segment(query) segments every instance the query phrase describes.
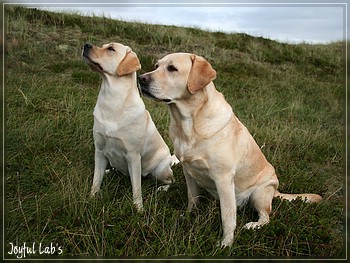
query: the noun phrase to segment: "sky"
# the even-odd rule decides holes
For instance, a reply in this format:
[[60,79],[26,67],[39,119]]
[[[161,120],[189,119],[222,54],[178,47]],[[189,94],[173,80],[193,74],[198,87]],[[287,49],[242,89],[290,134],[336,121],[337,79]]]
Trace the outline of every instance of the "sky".
[[168,1],[164,3],[154,1],[142,2],[136,2],[128,1],[123,3],[115,1],[102,0],[98,2],[94,1],[87,1],[81,2],[72,0],[52,1],[27,1],[21,0],[16,2],[26,4],[30,7],[38,7],[57,12],[78,12],[84,15],[93,15],[109,17],[114,19],[159,24],[200,28],[209,31],[219,31],[229,33],[245,33],[255,36],[259,36],[287,43],[327,43],[347,39],[347,3],[338,1],[299,1],[301,2],[271,1],[267,2],[259,1],[254,2],[245,0],[236,3],[231,1],[230,3],[207,1],[198,2],[178,1],[172,3]]

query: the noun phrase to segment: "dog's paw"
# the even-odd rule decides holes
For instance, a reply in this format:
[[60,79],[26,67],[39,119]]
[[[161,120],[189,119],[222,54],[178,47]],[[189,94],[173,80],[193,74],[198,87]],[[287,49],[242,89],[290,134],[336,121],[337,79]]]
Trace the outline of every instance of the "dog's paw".
[[116,169],[112,167],[113,168],[105,169],[105,175],[107,175],[112,172],[116,171]]
[[233,242],[233,238],[226,238],[221,241],[218,241],[217,243],[217,247],[220,247],[222,249],[226,249],[224,248],[229,247],[231,246]]
[[181,212],[179,216],[181,219],[189,219],[191,215],[191,212]]
[[172,158],[172,162],[171,166],[175,165],[179,163],[180,163],[180,162],[176,156],[175,155],[175,154],[171,156]]
[[144,212],[144,208],[142,203],[138,203],[134,202],[134,206],[136,209],[137,213],[143,213]]
[[100,189],[92,188],[90,193],[90,197],[92,198],[95,197],[96,194],[99,190]]
[[261,224],[257,222],[250,222],[244,225],[245,230],[246,229],[259,229],[261,226]]
[[159,187],[158,186],[157,191],[163,191],[167,192],[170,186],[171,185],[164,185]]

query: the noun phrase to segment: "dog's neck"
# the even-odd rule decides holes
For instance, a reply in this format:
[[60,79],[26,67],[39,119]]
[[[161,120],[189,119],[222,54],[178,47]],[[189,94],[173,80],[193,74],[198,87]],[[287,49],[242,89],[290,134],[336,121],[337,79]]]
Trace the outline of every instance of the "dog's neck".
[[192,141],[197,135],[208,138],[212,136],[217,132],[227,125],[227,124],[231,119],[233,115],[232,109],[228,103],[227,104],[222,94],[216,90],[215,86],[212,82],[203,89],[190,96],[186,99],[180,100],[170,104],[169,105],[171,120],[171,136],[175,137],[180,135],[184,137],[183,140]]
[[127,95],[131,93],[135,93],[139,94],[137,87],[137,81],[136,72],[131,73],[131,74],[123,76],[117,76],[119,77],[108,75],[104,75],[103,74],[101,87],[99,96],[100,95],[105,96],[104,99],[110,99],[108,98],[115,99],[114,96],[118,95],[118,100],[122,99],[124,100],[127,96]]
[[172,127],[169,131],[178,131],[178,134],[183,135],[183,140],[190,140],[195,137],[193,135],[194,129],[194,122],[195,116],[208,101],[208,90],[215,89],[214,85],[215,84],[211,83],[203,89],[199,91],[185,99],[178,100],[173,103],[169,103],[170,117],[171,121],[170,125],[177,128]]
[[139,91],[137,87],[137,83],[136,72],[129,75],[117,77],[106,75],[103,76],[101,86],[96,105],[94,112],[95,117],[101,120],[107,120],[111,121],[117,119],[122,114],[129,114],[131,110],[133,113],[129,116],[137,116],[145,111],[145,106],[140,96]]

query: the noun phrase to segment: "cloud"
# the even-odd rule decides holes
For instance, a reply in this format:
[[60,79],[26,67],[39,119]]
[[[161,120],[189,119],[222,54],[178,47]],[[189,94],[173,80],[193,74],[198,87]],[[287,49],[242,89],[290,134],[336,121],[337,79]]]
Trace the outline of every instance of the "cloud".
[[294,6],[290,7],[262,7],[246,10],[238,16],[237,24],[239,25],[240,29],[254,35],[261,35],[284,41],[293,41],[322,42],[326,42],[338,40],[342,40],[344,37],[344,21],[343,8],[339,7],[323,7],[313,6],[307,7]]
[[109,8],[109,13],[111,17],[130,21],[135,21],[159,24],[196,27],[207,30],[229,32],[229,33],[242,32],[258,36],[262,36],[282,41],[299,42],[327,42],[341,40],[344,38],[344,11],[342,7],[336,6],[330,6],[326,7],[318,6],[263,6],[229,6],[223,7],[209,6],[189,7],[185,6],[175,7],[140,7],[126,8],[122,7],[114,8]]
[[175,4],[132,4],[128,3],[120,4],[111,4],[105,5],[94,2],[94,4],[66,5],[63,9],[58,6],[46,6],[45,9],[56,10],[79,10],[82,14],[93,15],[102,15],[116,19],[149,23],[193,27],[214,31],[219,31],[231,33],[237,32],[250,34],[256,36],[261,36],[285,42],[298,42],[325,43],[333,41],[343,40],[345,31],[344,25],[345,15],[345,5],[333,4],[265,4],[261,3],[249,4],[187,4],[183,3]]

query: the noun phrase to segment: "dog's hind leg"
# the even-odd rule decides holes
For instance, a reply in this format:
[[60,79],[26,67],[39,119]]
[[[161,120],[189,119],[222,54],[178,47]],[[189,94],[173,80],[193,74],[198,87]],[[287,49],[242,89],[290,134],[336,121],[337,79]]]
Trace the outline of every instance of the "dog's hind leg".
[[103,177],[105,173],[105,170],[108,164],[108,160],[107,159],[103,154],[103,153],[97,150],[95,152],[95,168],[94,173],[93,184],[91,190],[91,195],[94,196],[100,189],[102,183]]
[[273,183],[267,185],[265,184],[261,186],[258,187],[252,194],[250,198],[250,201],[256,211],[258,212],[259,218],[257,222],[252,222],[246,223],[244,227],[248,229],[252,229],[259,228],[264,225],[268,223],[269,223],[269,215],[271,211],[272,207],[272,201],[277,185]]

